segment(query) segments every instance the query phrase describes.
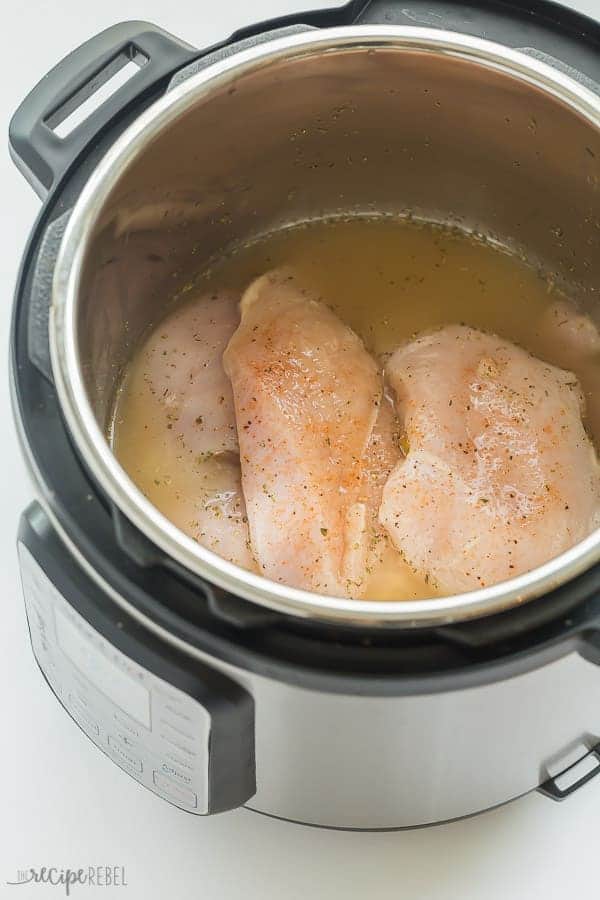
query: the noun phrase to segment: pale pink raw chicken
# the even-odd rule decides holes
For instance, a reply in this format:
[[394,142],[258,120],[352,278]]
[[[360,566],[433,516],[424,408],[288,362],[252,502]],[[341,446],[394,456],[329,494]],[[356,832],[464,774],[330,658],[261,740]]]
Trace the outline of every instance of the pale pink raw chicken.
[[538,359],[501,338],[462,326],[450,326],[420,337],[397,350],[387,364],[387,375],[404,423],[409,455],[398,464],[384,488],[380,519],[406,561],[441,593],[451,594],[493,584],[535,568],[583,539],[599,524],[600,480],[597,457],[582,424],[583,398],[575,376]]
[[241,303],[241,323],[224,354],[224,365],[233,386],[244,491],[253,553],[263,573],[269,578],[295,587],[338,596],[359,595],[364,586],[368,549],[369,509],[362,482],[363,457],[370,440],[382,396],[382,375],[358,337],[324,305],[300,287],[290,273],[277,270],[258,279],[246,290]]
[[170,490],[175,492],[177,502],[170,505],[167,515],[176,525],[206,547],[226,559],[247,569],[255,571],[256,567],[250,547],[245,505],[242,491],[239,458],[235,455],[229,452],[216,454],[199,466],[193,478],[187,478],[184,472],[174,479]]
[[555,302],[547,309],[542,318],[538,334],[554,362],[569,369],[574,369],[583,360],[595,357],[600,359],[600,333],[597,326],[588,315],[581,313],[571,301],[561,300]]
[[559,300],[552,304],[543,315],[534,338],[534,349],[551,362],[573,371],[581,384],[586,404],[586,423],[598,446],[600,442],[600,394],[597,389],[600,372],[600,332],[598,326],[590,316],[578,310],[575,304],[568,300]]
[[239,452],[231,386],[223,368],[222,357],[225,348],[239,321],[238,296],[227,291],[203,295],[179,307],[155,329],[144,349],[146,360],[146,379],[149,389],[156,397],[164,409],[165,417],[174,437],[188,453],[207,455],[226,451]]
[[239,321],[238,296],[224,291],[203,295],[179,307],[155,329],[143,350],[144,376],[147,388],[163,410],[170,441],[180,463],[172,474],[173,486],[177,485],[178,505],[168,512],[177,525],[210,549],[233,562],[248,568],[256,567],[250,550],[245,505],[240,482],[239,452],[231,386],[223,368],[223,352]]

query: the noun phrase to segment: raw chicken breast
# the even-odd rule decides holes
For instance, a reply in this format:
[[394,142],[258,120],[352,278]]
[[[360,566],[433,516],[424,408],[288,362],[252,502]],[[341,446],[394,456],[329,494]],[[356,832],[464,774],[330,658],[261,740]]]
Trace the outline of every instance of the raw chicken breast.
[[388,362],[387,374],[405,423],[408,457],[397,466],[384,488],[380,519],[406,560],[441,592],[449,594],[493,584],[537,567],[582,539],[599,524],[600,484],[598,461],[582,423],[583,400],[579,384],[573,374],[543,362],[501,338],[462,326],[450,326],[423,336],[398,349]]
[[595,356],[600,358],[600,332],[589,316],[579,312],[572,302],[566,300],[553,303],[546,311],[542,319],[540,330],[540,336],[550,351],[553,361],[566,368],[573,369],[583,359]]
[[[131,405],[130,415],[144,416],[146,420],[140,427],[146,430],[149,445],[156,447],[156,470],[150,479],[151,451],[146,452],[146,469],[142,483],[134,459],[127,466],[151,501],[182,530],[216,553],[246,568],[256,568],[250,549],[245,507],[241,486],[237,436],[231,386],[223,368],[222,353],[239,322],[238,296],[220,292],[199,297],[178,308],[153,331],[142,351],[137,368],[139,384],[130,389],[135,405]],[[136,449],[117,446],[117,453],[125,464],[125,453],[135,457]]]
[[187,451],[199,455],[211,455],[215,453],[229,451],[238,452],[238,446],[231,386],[223,368],[222,357],[225,348],[239,321],[238,298],[235,294],[222,292],[201,297],[180,307],[153,332],[144,350],[146,361],[146,378],[149,390],[154,394],[163,408],[173,435]]
[[546,311],[534,336],[534,350],[538,350],[543,357],[554,363],[573,371],[581,384],[586,404],[586,423],[597,444],[600,444],[600,395],[597,389],[598,380],[600,375],[600,332],[597,326],[588,315],[581,313],[571,301],[561,300],[552,304]]
[[558,300],[546,309],[531,339],[532,350],[544,359],[575,373],[586,398],[586,427],[593,437],[597,447],[600,441],[600,405],[596,400],[600,383],[600,333],[597,326],[588,315],[580,312],[571,300]]
[[253,551],[260,568],[268,578],[296,587],[339,596],[358,595],[363,587],[367,556],[369,514],[366,498],[361,500],[361,474],[363,457],[372,433],[382,395],[382,376],[358,337],[325,306],[299,287],[290,273],[278,270],[255,280],[244,294],[241,304],[241,323],[224,354],[224,365],[233,386],[242,468],[242,479]]
[[226,559],[247,569],[257,570],[250,547],[245,505],[241,485],[239,457],[233,453],[225,452],[216,454],[199,465],[192,473],[187,473],[185,464],[170,481],[169,492],[171,503],[165,513],[172,522],[204,546]]

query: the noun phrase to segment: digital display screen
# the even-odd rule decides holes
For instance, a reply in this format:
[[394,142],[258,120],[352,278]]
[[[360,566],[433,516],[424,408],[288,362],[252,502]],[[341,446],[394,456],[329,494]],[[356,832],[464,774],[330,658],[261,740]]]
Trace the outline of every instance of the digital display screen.
[[150,694],[145,686],[111,660],[62,612],[56,607],[55,614],[57,641],[62,651],[79,671],[99,690],[124,712],[149,729],[151,725],[150,710]]

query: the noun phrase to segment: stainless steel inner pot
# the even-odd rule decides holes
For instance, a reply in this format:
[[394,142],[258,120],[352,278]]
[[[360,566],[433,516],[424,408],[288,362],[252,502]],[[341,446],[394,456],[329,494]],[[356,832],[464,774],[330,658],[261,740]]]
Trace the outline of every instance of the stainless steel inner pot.
[[213,257],[235,244],[299,221],[340,214],[401,214],[448,222],[486,234],[548,270],[598,320],[600,310],[600,98],[569,77],[530,56],[468,36],[426,29],[385,26],[358,26],[290,34],[254,46],[208,66],[177,85],[136,120],[100,162],[72,212],[55,271],[51,317],[51,353],[57,388],[69,429],[94,477],[127,517],[161,548],[195,573],[245,598],[300,616],[372,625],[413,626],[454,621],[506,609],[563,583],[600,560],[600,531],[541,568],[502,584],[450,598],[394,603],[336,599],[285,587],[233,566],[181,533],[146,500],[114,458],[104,434],[119,378],[142,333],[162,316],[175,292]]

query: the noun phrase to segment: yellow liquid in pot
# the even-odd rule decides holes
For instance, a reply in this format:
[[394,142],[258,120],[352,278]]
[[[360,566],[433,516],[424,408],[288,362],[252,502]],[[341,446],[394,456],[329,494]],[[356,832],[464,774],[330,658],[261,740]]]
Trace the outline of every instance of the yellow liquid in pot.
[[[456,230],[392,219],[358,219],[316,223],[282,230],[232,253],[192,280],[177,303],[192,302],[207,291],[227,288],[242,292],[254,278],[277,266],[292,266],[300,283],[315,291],[362,339],[371,353],[380,358],[419,332],[452,323],[461,323],[500,335],[553,362],[551,352],[545,353],[537,331],[544,310],[563,296],[540,274],[517,257]],[[167,441],[163,407],[144,390],[144,356],[140,353],[132,359],[117,396],[112,431],[112,444],[119,461],[147,498],[182,530],[188,530],[182,497],[218,486],[224,460],[215,463],[200,475],[195,461],[177,456],[172,441]],[[432,589],[389,549],[383,566],[370,578],[365,596],[371,599],[396,600],[432,597]],[[588,400],[600,393],[600,362],[595,360],[594,367],[579,374]],[[600,432],[600,407],[595,414],[590,405],[590,426],[597,439]]]

